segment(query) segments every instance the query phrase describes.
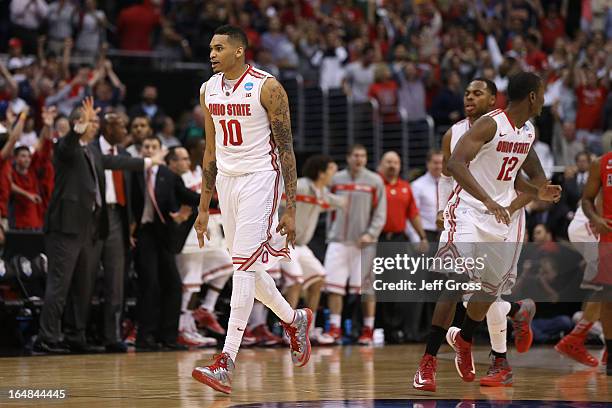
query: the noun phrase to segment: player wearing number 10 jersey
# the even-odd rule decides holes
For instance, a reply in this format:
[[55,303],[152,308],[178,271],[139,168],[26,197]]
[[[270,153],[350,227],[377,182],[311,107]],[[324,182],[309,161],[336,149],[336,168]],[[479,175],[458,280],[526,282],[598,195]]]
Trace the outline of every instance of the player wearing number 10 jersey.
[[[204,236],[207,230],[209,202],[216,184],[227,246],[232,257],[234,268],[230,317],[223,351],[210,366],[194,368],[192,377],[220,392],[230,393],[234,364],[255,298],[270,308],[281,320],[290,343],[291,355],[295,365],[302,366],[308,362],[310,355],[308,332],[313,316],[309,309],[294,310],[280,294],[273,279],[266,272],[275,259],[289,256],[289,244],[294,245],[297,178],[291,131],[288,98],[282,86],[269,74],[245,64],[246,35],[239,27],[223,26],[216,30],[210,44],[210,58],[214,74],[200,89],[200,100],[205,116],[206,145],[203,162],[202,191],[198,216],[195,225],[200,247],[204,246]],[[277,213],[284,184],[287,208],[279,222]],[[285,243],[281,235],[286,235]]]

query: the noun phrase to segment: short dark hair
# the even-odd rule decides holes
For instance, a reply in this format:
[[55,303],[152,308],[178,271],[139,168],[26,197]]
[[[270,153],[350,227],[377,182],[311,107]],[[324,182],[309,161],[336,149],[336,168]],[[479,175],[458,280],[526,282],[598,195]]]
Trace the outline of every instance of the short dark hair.
[[476,77],[478,78],[474,78],[471,82],[473,82],[477,81],[485,83],[486,85],[487,90],[494,96],[496,96],[497,92],[497,88],[494,82],[488,79],[481,77]]
[[524,100],[532,92],[536,93],[542,82],[540,77],[534,73],[522,71],[510,77],[507,89],[507,94],[509,102],[516,102]]
[[313,181],[317,180],[320,172],[324,172],[327,170],[329,163],[333,162],[333,160],[330,156],[322,154],[319,154],[308,157],[303,166],[302,171],[303,176],[308,178]]
[[158,142],[161,148],[162,144],[161,139],[157,136],[153,134],[152,134],[147,136],[143,139],[143,143],[147,140],[154,140]]
[[214,35],[227,35],[231,39],[240,43],[246,49],[248,46],[248,40],[245,32],[240,28],[235,26],[229,25],[224,25],[219,27],[215,30]]
[[355,150],[364,150],[367,154],[367,150],[365,146],[361,144],[355,144],[350,146],[347,152],[347,156],[351,155]]
[[443,153],[441,149],[438,149],[434,148],[429,150],[426,156],[426,162],[429,162],[435,154],[436,155],[442,155]]
[[18,153],[22,151],[26,151],[31,154],[31,152],[28,146],[24,145],[20,145],[20,146],[15,147],[13,153],[14,156],[18,155]]
[[145,119],[150,127],[152,127],[151,119],[147,116],[143,114],[144,115],[137,115],[131,118],[129,125],[129,128],[131,128],[133,124],[136,119]]
[[169,149],[168,148],[168,153],[166,154],[165,159],[166,164],[170,164],[170,162],[177,159],[177,155],[176,151],[179,146],[174,146]]
[[576,163],[580,157],[581,156],[583,155],[586,156],[587,159],[590,163],[590,157],[591,159],[589,152],[585,151],[581,151],[576,154],[574,159]]

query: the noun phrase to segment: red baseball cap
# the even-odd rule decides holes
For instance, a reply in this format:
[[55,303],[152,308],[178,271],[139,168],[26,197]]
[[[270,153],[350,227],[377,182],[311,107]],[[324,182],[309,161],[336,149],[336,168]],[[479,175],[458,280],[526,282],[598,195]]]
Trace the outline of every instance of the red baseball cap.
[[18,38],[14,37],[9,40],[9,47],[14,48],[21,48],[22,46],[22,41]]

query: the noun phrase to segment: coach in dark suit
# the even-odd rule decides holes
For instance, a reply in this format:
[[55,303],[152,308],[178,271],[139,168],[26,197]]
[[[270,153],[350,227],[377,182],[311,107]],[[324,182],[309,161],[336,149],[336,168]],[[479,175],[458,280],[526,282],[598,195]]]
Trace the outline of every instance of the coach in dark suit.
[[[127,347],[122,343],[120,334],[122,309],[124,297],[124,289],[126,265],[126,256],[129,246],[130,226],[133,222],[133,217],[131,209],[131,196],[132,172],[125,170],[104,170],[105,198],[100,217],[107,219],[108,232],[102,235],[107,238],[98,240],[94,248],[92,263],[92,276],[96,276],[101,260],[104,273],[104,279],[103,292],[105,301],[103,310],[104,320],[104,344],[107,352],[127,352]],[[120,115],[111,113],[104,115],[101,136],[90,144],[90,148],[98,155],[107,155],[128,158],[132,156],[121,145],[127,136],[126,123]]]
[[[61,336],[61,322],[69,290],[73,285],[71,315],[67,320],[73,323],[70,328],[66,328],[66,342],[73,351],[86,351],[85,331],[88,307],[92,291],[93,279],[90,275],[92,255],[95,241],[100,237],[104,238],[108,232],[108,220],[101,216],[104,203],[104,168],[142,170],[145,166],[145,160],[97,154],[88,144],[96,134],[98,129],[96,112],[93,107],[93,98],[86,98],[82,107],[71,115],[72,131],[58,142],[54,154],[55,178],[55,186],[46,216],[45,229],[45,239],[46,253],[49,259],[47,283],[43,308],[41,313],[39,334],[34,347],[34,352],[67,352],[60,344]],[[154,161],[159,161],[161,157],[157,157]]]
[[[135,259],[138,276],[139,294],[137,308],[138,331],[136,344],[137,350],[155,350],[162,346],[172,349],[181,349],[177,341],[182,291],[181,279],[175,263],[175,248],[179,231],[175,219],[179,218],[180,205],[198,206],[200,195],[186,188],[181,178],[162,165],[151,168],[134,180],[134,192],[133,199],[135,220],[139,224],[136,231],[136,244]],[[150,157],[161,149],[161,141],[155,135],[144,139],[142,150],[144,157]]]

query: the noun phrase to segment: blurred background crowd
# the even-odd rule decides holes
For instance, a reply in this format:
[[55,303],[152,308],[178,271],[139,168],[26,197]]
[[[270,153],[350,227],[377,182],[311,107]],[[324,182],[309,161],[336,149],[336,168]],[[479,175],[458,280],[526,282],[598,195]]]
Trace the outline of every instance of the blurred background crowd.
[[[534,202],[528,206],[530,238],[539,243],[567,240],[567,226],[575,213],[592,157],[606,151],[612,143],[612,95],[609,91],[612,62],[612,7],[607,0],[235,0],[203,1],[199,0],[83,1],[10,0],[0,3],[0,219],[0,245],[4,246],[8,269],[8,253],[15,252],[42,233],[54,186],[54,145],[70,132],[70,113],[89,95],[102,116],[112,112],[126,132],[107,129],[107,143],[125,149],[133,157],[152,157],[157,149],[147,146],[156,138],[164,148],[185,147],[190,171],[196,171],[203,149],[203,116],[197,104],[199,85],[209,77],[208,45],[215,29],[224,24],[240,25],[249,35],[248,62],[295,86],[298,91],[289,93],[296,136],[298,164],[321,147],[333,154],[333,139],[343,139],[335,158],[342,169],[348,144],[344,131],[352,125],[334,126],[334,110],[319,112],[327,128],[308,127],[309,111],[317,107],[307,95],[338,95],[351,113],[337,113],[349,117],[374,110],[383,132],[356,122],[351,126],[374,141],[368,158],[373,170],[394,137],[417,123],[427,123],[433,134],[421,150],[401,150],[402,176],[411,181],[425,172],[439,178],[435,157],[441,134],[463,116],[463,92],[469,80],[480,76],[494,81],[498,89],[497,107],[505,107],[504,92],[511,74],[524,70],[537,72],[546,82],[545,108],[536,122],[539,140],[534,146],[549,177],[563,186],[563,199],[555,205]],[[323,224],[312,245],[321,255],[325,236]],[[137,245],[131,233],[126,232],[125,259]],[[549,318],[578,309],[574,304],[565,309],[557,307]],[[418,323],[409,339],[419,339],[424,332]],[[6,301],[17,298],[3,287],[0,297]],[[430,217],[431,211],[417,199],[415,206]],[[122,304],[128,295],[138,298],[138,290],[130,291],[128,282]],[[176,220],[187,222],[191,213],[186,210]],[[322,140],[318,147],[311,147],[309,140]]]

